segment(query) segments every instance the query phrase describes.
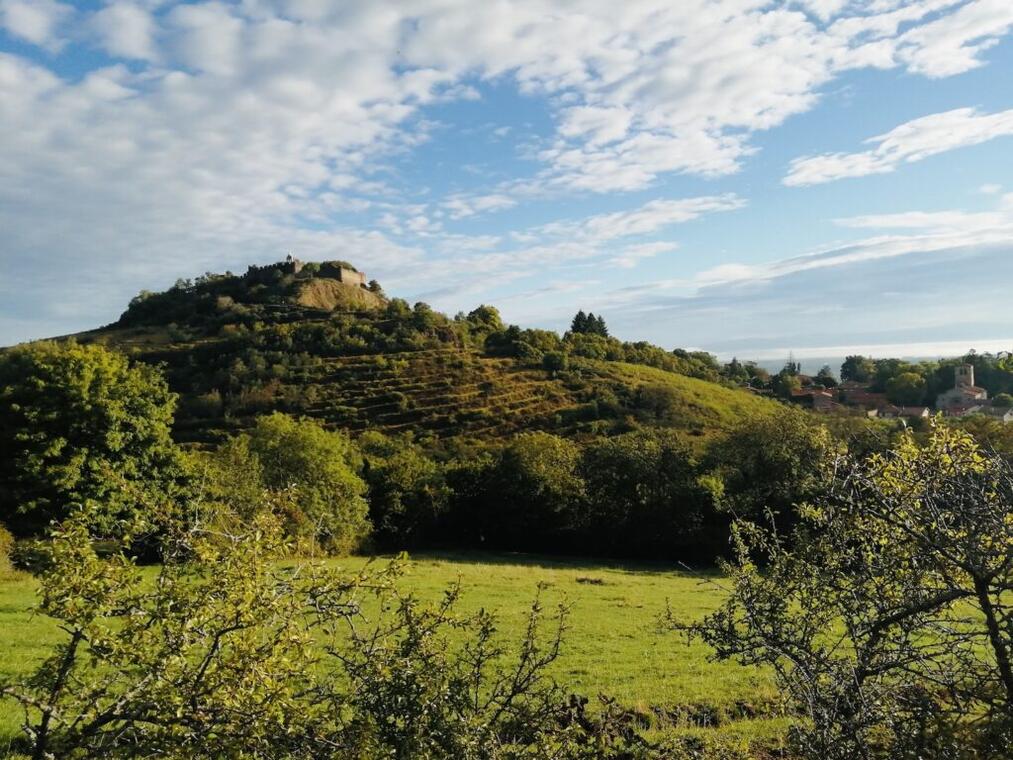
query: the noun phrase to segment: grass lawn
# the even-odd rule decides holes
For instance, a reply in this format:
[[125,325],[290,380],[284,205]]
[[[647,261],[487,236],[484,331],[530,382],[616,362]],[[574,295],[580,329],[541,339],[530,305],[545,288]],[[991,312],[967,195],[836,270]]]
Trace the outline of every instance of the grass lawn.
[[[688,644],[683,636],[659,630],[658,619],[668,602],[680,618],[694,621],[719,604],[721,593],[711,581],[720,581],[718,574],[698,575],[657,565],[630,565],[518,555],[459,554],[422,554],[415,557],[404,583],[423,598],[437,600],[447,586],[460,579],[463,590],[460,612],[482,608],[497,611],[502,635],[518,641],[530,603],[540,583],[547,584],[542,596],[547,610],[563,600],[572,608],[562,656],[554,665],[553,676],[570,691],[591,696],[602,693],[641,713],[652,731],[718,732],[738,743],[775,743],[785,727],[782,719],[762,717],[773,709],[776,701],[772,682],[765,673],[731,664],[708,662],[708,650],[699,643]],[[29,672],[61,637],[52,621],[30,613],[35,600],[35,583],[27,575],[0,581],[0,680]],[[0,755],[17,732],[20,716],[10,702],[0,702]],[[337,563],[350,569],[360,567],[366,560],[354,557]]]

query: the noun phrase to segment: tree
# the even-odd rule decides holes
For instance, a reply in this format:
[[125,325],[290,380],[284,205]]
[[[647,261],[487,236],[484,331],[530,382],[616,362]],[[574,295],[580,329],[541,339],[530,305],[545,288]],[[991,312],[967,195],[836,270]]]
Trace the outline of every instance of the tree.
[[542,367],[553,376],[559,372],[566,371],[568,364],[568,360],[566,354],[558,351],[553,351],[544,354],[542,358]]
[[[369,281],[368,286],[368,290],[373,293],[381,297],[386,296],[380,284],[377,280],[374,279]],[[307,263],[307,267],[309,266]]]
[[831,368],[829,365],[824,365],[818,372],[816,376],[816,382],[826,388],[833,388],[838,384]]
[[712,446],[708,456],[710,470],[723,482],[723,506],[738,518],[760,519],[768,510],[787,523],[792,516],[794,504],[805,501],[813,495],[820,484],[821,473],[826,463],[837,447],[828,431],[805,412],[791,407],[783,407],[772,413],[746,417]]
[[504,326],[502,319],[498,310],[494,307],[486,305],[482,305],[467,314],[466,320],[474,326],[479,331],[483,333],[489,333],[503,331]]
[[80,510],[88,511],[96,533],[114,534],[140,512],[153,524],[166,520],[179,492],[179,457],[169,434],[176,400],[158,370],[144,365],[132,366],[125,356],[96,345],[81,345],[71,342],[37,342],[0,353],[0,490],[1,519],[19,536],[36,535],[50,524]]
[[723,367],[723,375],[733,382],[742,383],[748,381],[750,376],[746,367],[733,356],[733,359]]
[[844,362],[842,363],[840,375],[842,381],[848,380],[860,383],[865,383],[870,382],[876,370],[875,365],[872,360],[861,355],[852,355],[846,357]]
[[573,441],[543,432],[530,432],[515,436],[501,452],[493,468],[484,478],[484,502],[481,506],[481,535],[491,544],[510,549],[545,549],[552,545],[555,537],[572,526],[574,514],[581,502],[584,486],[577,470],[580,459],[580,449]]
[[371,521],[378,541],[384,548],[402,550],[418,544],[431,534],[440,515],[445,511],[450,494],[444,479],[442,467],[430,457],[408,436],[388,437],[374,431],[363,433],[358,442],[364,458],[363,477],[369,488],[368,497]]
[[1006,393],[999,393],[993,399],[993,406],[1004,408],[1008,408],[1013,407],[1013,395]]
[[[719,543],[725,535],[723,519],[714,520],[713,493],[702,478],[703,472],[694,453],[674,430],[642,430],[636,432],[594,441],[586,450],[582,458],[580,471],[586,488],[586,507],[579,513],[581,534],[585,545],[607,554],[672,559],[698,559],[710,562],[720,550]],[[709,526],[718,528],[711,531],[704,530]]]
[[585,314],[581,309],[574,317],[571,324],[570,332],[574,334],[587,334],[598,335],[604,337],[609,337],[609,333],[604,319],[591,313]]
[[829,460],[824,487],[798,506],[799,525],[789,544],[775,529],[742,522],[736,524],[737,560],[728,567],[733,591],[725,605],[694,630],[713,646],[720,658],[771,667],[801,720],[792,729],[796,749],[806,757],[823,760],[885,758],[1006,758],[1013,736],[1013,471],[1004,457],[983,453],[966,433],[935,426],[921,449],[909,433],[893,451],[860,461],[844,457]]
[[926,385],[925,380],[921,375],[915,372],[902,372],[886,381],[886,390],[888,398],[891,402],[900,405],[916,405],[924,402],[925,389]]
[[797,374],[786,367],[772,378],[772,388],[776,395],[785,399],[790,399],[796,391],[801,390],[801,381]]
[[655,422],[670,421],[681,402],[681,394],[672,385],[665,383],[653,383],[640,386],[637,390],[637,407],[648,413]]
[[570,331],[576,334],[584,333],[588,331],[588,317],[583,310],[579,310],[572,320]]
[[365,496],[367,487],[357,473],[361,463],[359,452],[349,438],[342,433],[328,431],[309,419],[297,420],[279,412],[260,418],[249,435],[249,449],[258,459],[262,468],[265,486],[276,491],[293,489],[295,510],[287,516],[289,534],[314,540],[330,553],[348,553],[359,547],[371,530]]

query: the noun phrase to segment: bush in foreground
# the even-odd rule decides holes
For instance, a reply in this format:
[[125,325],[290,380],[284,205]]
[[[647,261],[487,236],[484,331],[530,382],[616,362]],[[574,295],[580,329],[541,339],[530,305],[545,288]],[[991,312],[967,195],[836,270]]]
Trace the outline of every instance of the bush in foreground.
[[1005,459],[981,452],[968,435],[937,426],[922,448],[910,436],[891,452],[861,461],[838,459],[827,487],[798,509],[798,525],[790,542],[775,530],[744,521],[737,524],[738,561],[726,567],[734,585],[728,602],[695,630],[723,657],[772,667],[787,698],[802,719],[793,729],[794,744],[804,757],[831,760],[886,758],[1007,758],[1013,737],[1013,469]]
[[[293,564],[277,560],[285,548],[276,519],[261,513],[247,530],[224,536],[192,529],[171,538],[157,576],[147,577],[123,554],[106,559],[97,556],[85,525],[71,520],[53,534],[49,570],[42,575],[41,612],[56,620],[66,637],[34,674],[22,681],[0,685],[0,691],[24,707],[25,750],[34,758],[62,757],[275,758],[395,758],[399,760],[507,760],[550,757],[566,760],[648,757],[649,748],[614,715],[591,716],[545,676],[546,669],[559,655],[566,611],[547,617],[537,599],[530,610],[526,632],[516,647],[504,648],[490,613],[461,618],[454,611],[458,589],[450,589],[442,603],[433,608],[397,591],[402,561],[352,576],[318,564]],[[370,618],[362,613],[367,597],[377,597]],[[463,644],[452,643],[462,630],[468,633]]]

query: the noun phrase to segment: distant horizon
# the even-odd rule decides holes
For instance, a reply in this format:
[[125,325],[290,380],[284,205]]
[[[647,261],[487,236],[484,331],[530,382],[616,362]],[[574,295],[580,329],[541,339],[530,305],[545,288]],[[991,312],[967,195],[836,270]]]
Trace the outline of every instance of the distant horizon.
[[720,360],[726,362],[734,358],[742,362],[753,361],[764,367],[778,362],[782,365],[791,356],[803,364],[810,365],[816,362],[830,363],[836,372],[840,367],[834,367],[830,360],[839,359],[843,361],[847,356],[860,355],[873,359],[895,358],[910,361],[953,359],[965,356],[970,352],[995,354],[1013,349],[1013,338],[1005,339],[991,339],[964,344],[961,340],[940,343],[861,345],[777,350],[772,349],[747,356],[747,352],[713,354]]

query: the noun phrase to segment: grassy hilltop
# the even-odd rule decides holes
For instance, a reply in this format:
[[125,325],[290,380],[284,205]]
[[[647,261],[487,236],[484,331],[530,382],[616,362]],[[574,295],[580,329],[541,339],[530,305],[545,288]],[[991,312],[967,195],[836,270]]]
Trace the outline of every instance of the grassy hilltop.
[[[769,408],[769,403],[719,383],[718,371],[695,355],[593,335],[568,335],[562,340],[552,332],[504,326],[489,306],[451,319],[422,305],[386,298],[376,283],[366,286],[325,275],[345,263],[305,265],[296,273],[286,261],[240,275],[209,275],[180,283],[164,293],[138,295],[116,324],[74,336],[81,342],[99,342],[144,362],[163,365],[173,389],[182,396],[175,429],[179,441],[208,444],[249,425],[258,414],[278,410],[320,419],[330,426],[354,431],[413,432],[421,436],[496,439],[524,430],[548,430],[568,435],[626,429],[632,419],[663,424],[704,439],[749,412]],[[561,365],[547,369],[546,354],[560,357]]]

